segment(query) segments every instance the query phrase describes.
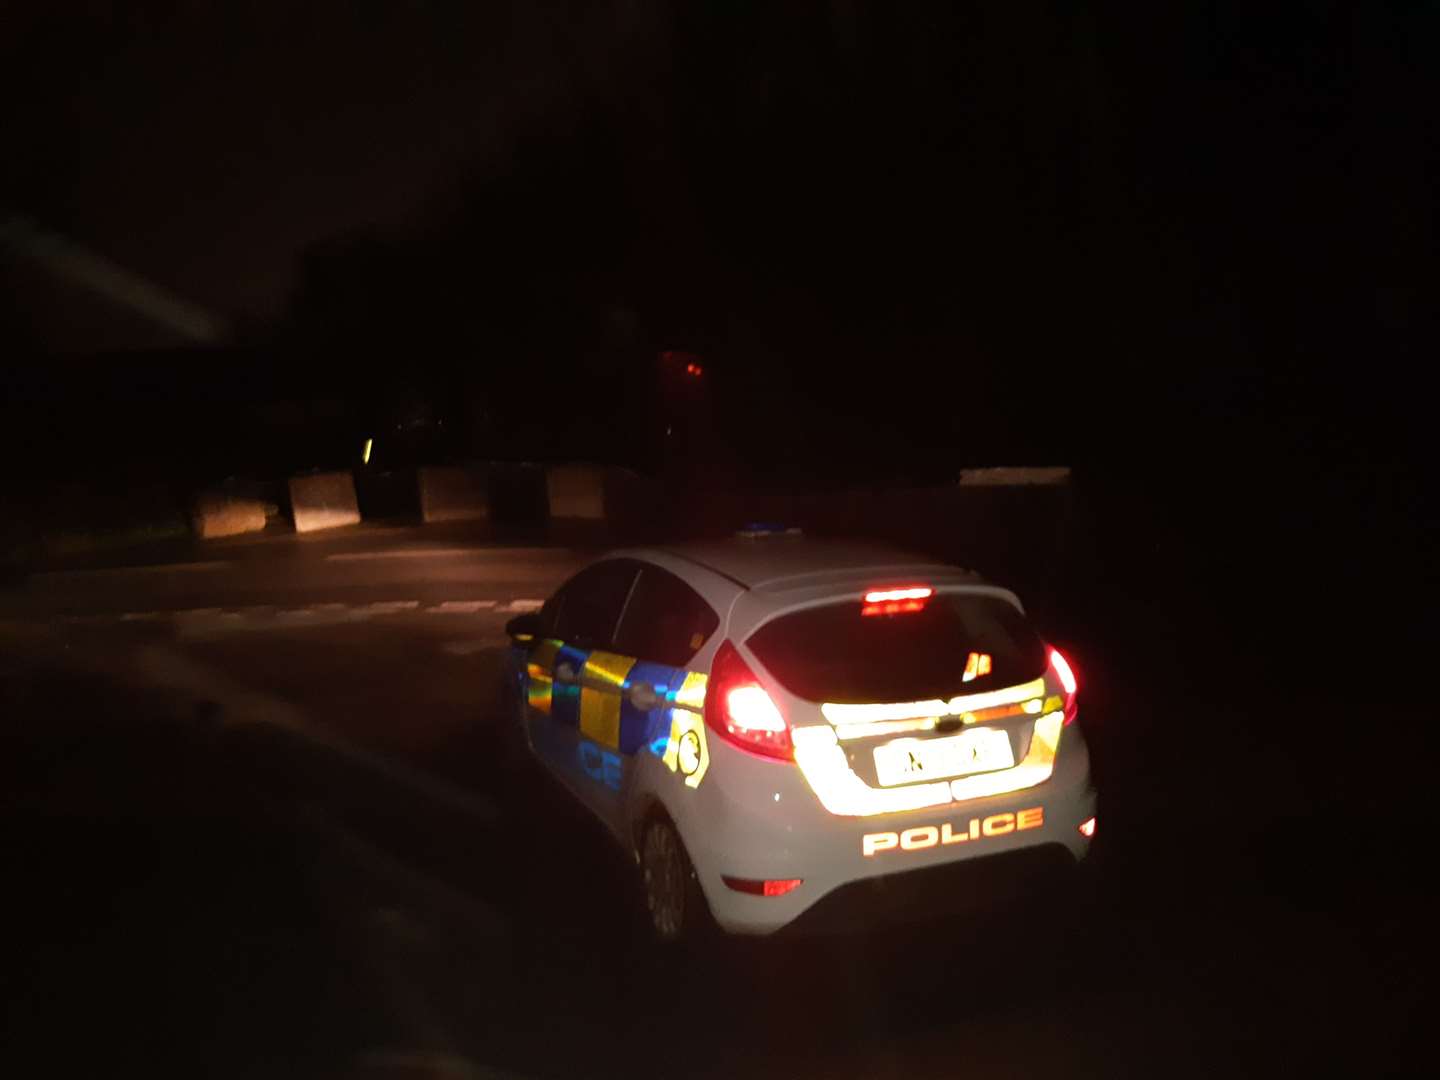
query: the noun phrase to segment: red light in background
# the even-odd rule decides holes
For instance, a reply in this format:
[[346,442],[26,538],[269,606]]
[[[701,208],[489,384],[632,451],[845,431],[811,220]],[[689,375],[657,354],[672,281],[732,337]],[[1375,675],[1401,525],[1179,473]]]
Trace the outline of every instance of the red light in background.
[[1091,817],[1078,826],[1078,831],[1087,838],[1093,838],[1096,830],[1096,817]]

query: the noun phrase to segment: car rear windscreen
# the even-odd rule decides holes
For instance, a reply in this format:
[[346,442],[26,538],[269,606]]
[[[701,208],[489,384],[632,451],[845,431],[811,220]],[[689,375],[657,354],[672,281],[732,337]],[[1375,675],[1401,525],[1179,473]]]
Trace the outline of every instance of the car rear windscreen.
[[1045,646],[1020,612],[1004,599],[987,594],[955,593],[931,596],[920,610],[887,615],[863,615],[859,599],[806,609],[771,620],[748,638],[745,644],[788,691],[809,701],[841,703],[918,701],[998,688],[1028,681],[1043,674],[1046,664]]

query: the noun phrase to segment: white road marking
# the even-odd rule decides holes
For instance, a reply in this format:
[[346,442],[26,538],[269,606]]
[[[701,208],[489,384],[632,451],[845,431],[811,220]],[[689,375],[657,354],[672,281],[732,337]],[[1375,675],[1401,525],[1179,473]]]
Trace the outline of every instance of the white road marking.
[[429,558],[473,555],[478,550],[471,548],[399,548],[370,552],[336,553],[325,556],[325,561],[363,561],[396,558]]
[[519,598],[511,600],[484,599],[478,600],[447,600],[423,605],[420,600],[381,601],[358,604],[331,602],[284,608],[270,605],[211,607],[155,611],[53,616],[61,621],[74,624],[133,623],[172,620],[188,632],[216,627],[262,629],[265,623],[319,625],[360,621],[379,615],[409,613],[452,615],[465,614],[530,612],[541,608],[545,600],[538,598]]
[[445,601],[426,609],[433,613],[472,613],[495,608],[498,602],[493,600],[479,600],[477,601]]
[[220,669],[200,663],[172,649],[156,646],[138,651],[134,672],[144,681],[221,705],[223,722],[228,725],[254,724],[282,729],[317,746],[323,747],[356,765],[363,766],[437,802],[465,812],[486,823],[499,820],[494,803],[480,795],[430,775],[414,767],[367,750],[312,723],[307,713],[293,704],[236,681]]
[[450,641],[443,644],[442,649],[445,653],[456,656],[469,656],[504,643],[507,639],[497,636],[495,637]]
[[147,565],[77,570],[40,572],[30,576],[35,580],[54,580],[83,579],[88,577],[154,573],[205,572],[229,568],[234,564],[228,560],[209,560],[207,561],[154,565]]

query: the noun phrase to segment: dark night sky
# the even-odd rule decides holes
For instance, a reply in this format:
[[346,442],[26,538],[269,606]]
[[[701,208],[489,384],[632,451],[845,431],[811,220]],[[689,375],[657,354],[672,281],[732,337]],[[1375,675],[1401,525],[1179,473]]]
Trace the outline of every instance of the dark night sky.
[[[3,41],[6,162],[0,201],[234,320],[245,338],[285,355],[284,370],[327,370],[371,353],[385,363],[504,388],[515,357],[602,374],[671,345],[704,351],[756,427],[776,429],[803,412],[793,438],[808,442],[836,415],[906,453],[981,457],[1002,443],[1011,457],[1085,453],[1074,444],[1123,452],[1141,438],[1189,448],[1220,422],[1251,433],[1298,422],[1347,454],[1339,431],[1363,420],[1367,453],[1408,454],[1405,381],[1434,336],[1433,196],[1436,4],[1171,5],[642,3],[597,4],[299,4],[10,4]],[[114,320],[71,294],[39,295],[22,280],[0,330],[54,348],[116,336]]]

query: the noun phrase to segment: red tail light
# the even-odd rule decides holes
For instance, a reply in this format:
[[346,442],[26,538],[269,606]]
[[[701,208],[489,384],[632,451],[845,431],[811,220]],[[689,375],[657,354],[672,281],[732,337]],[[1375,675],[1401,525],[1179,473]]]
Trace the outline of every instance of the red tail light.
[[717,651],[707,685],[703,712],[707,725],[719,735],[732,743],[756,754],[787,760],[793,758],[793,747],[788,724],[778,708],[731,642],[725,640]]
[[1078,681],[1071,665],[1059,650],[1051,647],[1049,651],[1050,665],[1060,682],[1065,693],[1064,712],[1064,723],[1069,726],[1074,720],[1078,709],[1077,698]]

